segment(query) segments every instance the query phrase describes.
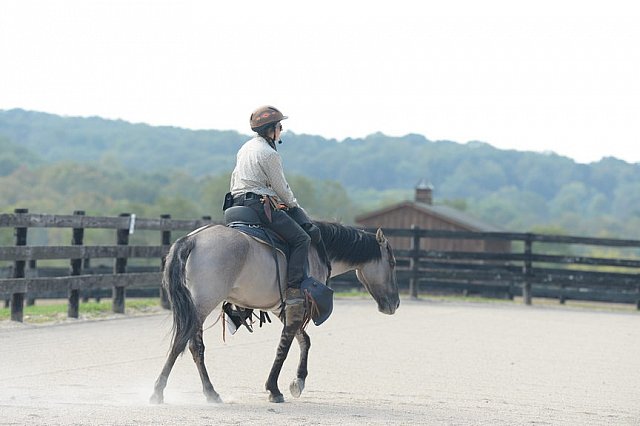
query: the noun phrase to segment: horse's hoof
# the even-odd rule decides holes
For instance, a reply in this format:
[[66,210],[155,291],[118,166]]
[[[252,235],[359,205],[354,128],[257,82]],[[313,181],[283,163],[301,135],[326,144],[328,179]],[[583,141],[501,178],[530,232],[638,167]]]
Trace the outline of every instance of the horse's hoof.
[[208,403],[216,403],[220,404],[223,403],[223,402],[219,395],[217,394],[213,395],[207,395],[207,397],[206,398]]
[[290,385],[290,392],[293,397],[298,398],[300,397],[303,390],[304,390],[305,384],[304,380],[300,378],[295,378]]
[[161,404],[164,402],[163,399],[163,395],[161,394],[154,393],[150,398],[150,403],[153,404]]
[[269,401],[273,403],[282,403],[285,401],[283,395],[281,394],[273,395],[275,394],[270,394],[269,397]]

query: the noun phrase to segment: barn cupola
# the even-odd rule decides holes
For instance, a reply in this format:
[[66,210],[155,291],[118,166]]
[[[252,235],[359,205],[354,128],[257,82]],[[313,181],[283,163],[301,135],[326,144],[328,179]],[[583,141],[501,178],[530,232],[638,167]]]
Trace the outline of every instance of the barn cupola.
[[425,204],[432,205],[433,201],[433,185],[425,179],[421,179],[418,183],[415,188],[415,201],[419,203],[423,203]]

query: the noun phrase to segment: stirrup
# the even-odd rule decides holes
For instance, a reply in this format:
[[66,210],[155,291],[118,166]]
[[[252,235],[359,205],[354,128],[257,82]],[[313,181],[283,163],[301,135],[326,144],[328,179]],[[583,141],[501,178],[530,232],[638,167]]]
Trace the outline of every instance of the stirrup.
[[[247,309],[236,307],[229,303],[225,302],[222,308],[224,312],[228,317],[234,325],[236,330],[240,328],[241,326],[245,326],[249,331],[249,332],[253,332],[252,324],[246,320],[251,318],[253,311],[252,309]],[[235,330],[231,333],[234,334]]]

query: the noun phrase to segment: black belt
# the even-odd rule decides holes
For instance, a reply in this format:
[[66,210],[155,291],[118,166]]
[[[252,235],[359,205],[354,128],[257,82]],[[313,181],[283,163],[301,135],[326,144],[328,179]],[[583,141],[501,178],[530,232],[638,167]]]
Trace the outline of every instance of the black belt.
[[250,200],[260,200],[263,196],[259,194],[256,194],[252,192],[246,192],[246,193],[238,195],[239,196],[234,197],[234,205],[243,205],[245,201]]

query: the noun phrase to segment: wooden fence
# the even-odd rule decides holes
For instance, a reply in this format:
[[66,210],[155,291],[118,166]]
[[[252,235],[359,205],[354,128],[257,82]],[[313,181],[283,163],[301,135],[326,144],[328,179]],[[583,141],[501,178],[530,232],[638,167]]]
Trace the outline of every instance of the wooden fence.
[[[198,220],[176,220],[165,214],[157,219],[140,219],[129,213],[124,213],[117,217],[95,217],[85,216],[83,211],[77,211],[72,215],[29,214],[26,209],[16,209],[15,214],[0,214],[0,227],[11,227],[15,229],[16,242],[15,246],[0,247],[0,261],[13,261],[12,278],[0,279],[0,296],[10,297],[11,319],[15,321],[22,321],[25,296],[28,292],[31,298],[46,292],[68,292],[68,317],[77,318],[80,292],[98,288],[113,288],[113,312],[124,313],[126,288],[160,288],[163,258],[171,243],[171,231],[189,231],[213,222],[208,216]],[[58,228],[71,228],[71,246],[27,246],[27,229],[39,227]],[[68,259],[70,263],[69,275],[60,277],[33,277],[26,274],[27,262],[52,259]],[[85,229],[114,229],[115,245],[83,246]],[[83,261],[99,258],[114,258],[113,274],[83,274]],[[141,246],[129,245],[129,236],[135,230],[149,230],[158,231],[159,245],[147,245]],[[157,272],[127,272],[127,261],[133,258],[159,259]],[[163,306],[168,307],[166,295],[160,293]]]
[[[414,298],[422,291],[473,294],[513,298],[517,294],[522,294],[524,303],[531,304],[532,297],[554,297],[563,302],[568,299],[579,299],[634,303],[640,310],[640,280],[637,274],[640,260],[629,258],[606,258],[536,253],[533,244],[620,247],[640,250],[639,240],[604,239],[523,233],[488,233],[426,230],[413,227],[410,229],[384,229],[386,235],[412,239],[412,249],[394,251],[398,261],[397,275],[401,288],[407,288]],[[175,220],[164,214],[159,219],[138,218],[126,212],[117,217],[91,217],[78,210],[72,215],[29,214],[26,209],[16,209],[14,214],[0,214],[0,228],[14,228],[16,245],[0,247],[0,261],[13,262],[11,278],[0,279],[0,295],[10,301],[12,321],[22,321],[25,296],[35,298],[51,292],[68,295],[68,316],[77,318],[80,294],[95,289],[112,288],[113,312],[124,313],[125,289],[150,288],[160,291],[160,277],[163,259],[172,241],[172,231],[189,231],[213,222],[208,216],[197,220]],[[498,253],[429,251],[420,249],[420,241],[427,238],[506,240],[522,245],[521,252]],[[71,244],[67,246],[43,246],[27,245],[28,228],[67,228],[71,230]],[[37,260],[64,259],[69,261],[69,272],[64,277],[37,277],[25,272],[34,269]],[[109,229],[114,231],[115,245],[88,246],[83,244],[85,229]],[[158,245],[129,245],[129,235],[135,230],[158,231]],[[128,260],[134,258],[158,259],[158,270],[153,272],[131,272],[127,266]],[[86,273],[89,259],[113,259],[113,273]],[[356,285],[352,274],[332,279],[335,286]],[[165,294],[160,293],[163,306],[168,307]],[[616,271],[601,271],[605,266]]]
[[[530,233],[476,232],[425,230],[414,226],[410,229],[384,229],[385,235],[410,238],[412,242],[411,250],[396,250],[395,254],[399,260],[398,281],[408,281],[410,294],[417,298],[419,291],[442,292],[458,291],[467,294],[477,294],[512,298],[517,294],[521,294],[525,304],[532,304],[532,297],[545,297],[558,298],[562,304],[569,299],[634,303],[640,311],[640,277],[638,273],[640,266],[640,240],[634,240],[534,234]],[[521,253],[513,250],[509,253],[442,251],[420,250],[420,241],[427,238],[478,240],[505,240],[522,245]],[[534,245],[545,244],[545,250],[553,252],[553,246],[625,248],[635,252],[633,258],[590,257],[577,254],[557,254],[539,253],[534,250]]]

